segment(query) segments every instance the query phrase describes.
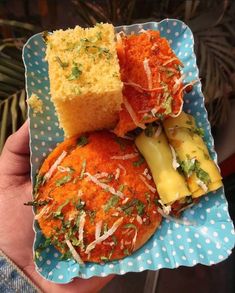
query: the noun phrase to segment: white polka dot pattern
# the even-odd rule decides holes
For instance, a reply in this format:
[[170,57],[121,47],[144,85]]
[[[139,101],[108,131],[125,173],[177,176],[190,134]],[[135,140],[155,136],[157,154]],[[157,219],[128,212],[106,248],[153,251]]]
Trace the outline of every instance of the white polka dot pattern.
[[[175,268],[181,265],[192,266],[198,263],[209,265],[222,261],[230,254],[234,244],[235,233],[229,216],[223,188],[205,197],[192,209],[184,212],[182,218],[194,224],[190,226],[185,226],[168,220],[164,220],[155,234],[144,246],[132,255],[120,261],[115,261],[102,265],[89,263],[84,266],[80,266],[73,260],[64,261],[60,259],[60,254],[53,246],[46,249],[36,262],[37,268],[42,276],[57,283],[67,283],[77,276],[84,278],[89,278],[93,276],[106,276],[112,273],[119,274],[124,274],[131,271],[139,272],[148,269]],[[26,84],[28,97],[34,92],[43,100],[43,114],[33,114],[29,108],[30,125],[32,176],[33,182],[38,169],[45,157],[59,142],[63,141],[63,132],[58,126],[58,122],[53,105],[50,99],[47,63],[45,61],[45,46],[40,33],[29,39],[23,50],[23,56],[26,69]],[[118,27],[117,32],[122,30],[128,34],[132,31],[137,32],[141,29],[147,29],[160,30],[162,36],[171,41],[171,46],[184,65],[183,72],[186,76],[185,81],[189,82],[198,78],[198,70],[193,49],[194,43],[192,33],[188,27],[180,21],[166,19],[159,23],[153,22],[128,26]],[[184,110],[194,116],[199,126],[205,129],[205,140],[212,156],[216,161],[216,155],[213,148],[213,143],[204,103],[204,99],[201,89],[201,84],[197,83],[192,92],[185,95]],[[36,234],[34,249],[45,240],[36,222],[35,221],[34,227]]]

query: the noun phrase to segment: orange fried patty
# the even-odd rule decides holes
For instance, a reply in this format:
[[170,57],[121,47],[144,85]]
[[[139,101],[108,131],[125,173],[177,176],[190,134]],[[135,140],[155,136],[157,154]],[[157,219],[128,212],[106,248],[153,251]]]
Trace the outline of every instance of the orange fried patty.
[[73,257],[77,260],[96,262],[100,262],[122,258],[130,254],[144,244],[154,232],[161,222],[161,216],[157,211],[156,203],[158,196],[147,165],[136,149],[133,141],[116,137],[113,133],[105,131],[100,131],[81,136],[68,139],[55,148],[44,162],[38,174],[35,189],[36,214],[35,218],[38,222],[47,242],[52,244],[67,257]]
[[183,103],[183,87],[182,78],[180,70],[181,62],[177,57],[171,48],[167,39],[161,37],[159,31],[148,30],[138,34],[126,35],[122,34],[117,37],[117,50],[121,72],[121,78],[124,84],[123,93],[123,100],[122,109],[119,114],[119,121],[114,131],[119,136],[121,136],[137,127],[144,128],[146,124],[167,116],[179,113]]

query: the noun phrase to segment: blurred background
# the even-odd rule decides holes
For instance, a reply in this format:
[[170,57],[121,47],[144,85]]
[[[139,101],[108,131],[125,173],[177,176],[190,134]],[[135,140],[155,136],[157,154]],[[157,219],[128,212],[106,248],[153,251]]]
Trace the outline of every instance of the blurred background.
[[[0,0],[0,153],[7,137],[18,129],[27,117],[27,111],[24,75],[24,68],[21,56],[23,45],[30,36],[41,31],[72,27],[79,25],[85,27],[91,26],[97,22],[109,22],[115,25],[128,24],[150,21],[157,21],[167,18],[175,18],[183,21],[193,30],[195,41],[195,50],[207,108],[222,172],[226,191],[226,195],[230,205],[230,213],[234,221],[235,211],[235,61],[235,1],[229,0],[133,0],[100,0],[94,1],[72,0]],[[161,270],[159,274],[145,272],[138,274],[129,274],[115,278],[102,292],[178,292],[195,292],[199,290],[203,292],[235,292],[235,258],[234,254],[221,264],[210,267],[198,266],[191,268],[181,268],[174,270]]]

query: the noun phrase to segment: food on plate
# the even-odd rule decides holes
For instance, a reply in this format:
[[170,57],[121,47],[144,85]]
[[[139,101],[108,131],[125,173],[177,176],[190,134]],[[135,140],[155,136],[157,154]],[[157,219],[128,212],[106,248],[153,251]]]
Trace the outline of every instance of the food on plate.
[[222,186],[222,178],[216,164],[211,158],[208,150],[202,138],[203,130],[202,128],[197,128],[194,118],[190,115],[183,112],[176,118],[170,118],[163,121],[163,126],[169,142],[174,149],[180,165],[180,167],[184,174],[193,197],[199,197],[208,192],[213,191]]
[[[173,52],[168,41],[157,31],[148,30],[127,36],[123,33],[117,34],[116,44],[113,26],[108,24],[98,24],[93,28],[85,29],[78,27],[64,31],[60,30],[45,36],[47,47],[46,56],[49,66],[50,90],[60,124],[67,138],[52,151],[42,165],[35,183],[34,194],[35,217],[46,239],[36,250],[36,256],[48,245],[52,244],[60,251],[65,259],[72,257],[80,264],[88,261],[97,263],[119,259],[131,254],[143,245],[154,233],[160,224],[162,216],[179,216],[182,211],[196,203],[199,197],[222,186],[221,176],[216,165],[213,161],[201,136],[202,132],[197,126],[192,116],[182,112],[184,91],[190,91],[195,81],[185,84],[180,69],[183,65]],[[135,140],[130,139],[130,133],[135,136]],[[114,133],[106,130],[112,128]]]
[[94,27],[84,29],[78,26],[73,29],[59,30],[44,36],[47,46],[46,53],[46,57],[49,67],[50,91],[52,100],[55,106],[60,125],[63,129],[66,137],[77,135],[83,132],[106,128],[114,127],[118,119],[118,113],[121,108],[122,98],[122,83],[120,77],[120,70],[117,55],[114,28],[111,24],[98,24]]
[[177,171],[178,164],[175,157],[173,159],[172,150],[162,129],[160,125],[152,130],[156,132],[151,133],[143,131],[135,140],[136,145],[139,150],[144,157],[151,171],[154,181],[155,181],[161,202],[165,205],[171,204],[178,200],[184,199],[186,197],[192,195],[188,188],[187,183],[185,179],[182,174]]
[[211,158],[207,148],[202,138],[203,130],[197,127],[193,116],[189,115],[182,111],[180,115],[174,118],[170,117],[158,124],[150,124],[147,129],[137,136],[135,142],[137,147],[146,160],[150,169],[159,194],[160,200],[159,202],[162,206],[164,213],[178,215],[186,208],[197,202],[197,198],[209,192],[217,189],[222,186],[221,176],[217,166]]
[[43,113],[43,103],[41,99],[35,94],[33,93],[27,101],[28,104],[32,109],[35,114],[39,113]]
[[46,245],[53,244],[66,257],[72,257],[81,264],[85,261],[100,262],[123,258],[139,248],[149,239],[161,222],[161,216],[157,210],[158,195],[147,164],[136,149],[133,141],[117,137],[108,131],[92,132],[85,135],[67,139],[56,147],[49,155],[42,165],[35,184],[34,193],[35,199],[33,203],[36,210],[35,218],[38,222],[41,229],[46,238],[45,244],[37,248],[37,255]]
[[119,114],[119,121],[115,129],[115,133],[119,136],[121,136],[137,127],[144,129],[146,124],[165,117],[178,115],[182,109],[183,103],[183,93],[186,88],[190,89],[190,85],[184,85],[182,81],[184,77],[179,70],[183,65],[171,48],[167,39],[160,36],[159,31],[146,30],[148,31],[142,31],[138,34],[125,35],[124,33],[117,34],[117,50],[120,63],[121,77],[124,85],[123,92],[123,100],[122,109]]

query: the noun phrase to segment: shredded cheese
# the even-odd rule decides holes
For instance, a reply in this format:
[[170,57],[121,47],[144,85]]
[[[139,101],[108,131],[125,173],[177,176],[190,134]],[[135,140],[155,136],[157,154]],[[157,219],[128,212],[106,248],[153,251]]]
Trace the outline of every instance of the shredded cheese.
[[96,177],[98,179],[106,177],[108,177],[109,174],[106,172],[100,172],[102,173],[98,173],[93,176]]
[[46,206],[45,205],[37,215],[35,215],[35,220],[36,220],[40,219],[43,215],[49,211],[50,207]]
[[60,166],[60,164],[57,168],[60,172],[64,173],[65,172],[70,172],[71,169],[68,167]]
[[113,156],[109,159],[115,160],[113,159],[118,160],[128,160],[136,157],[140,154],[136,153],[132,153],[128,154],[121,156]]
[[183,108],[183,98],[181,101],[181,105],[179,110],[177,114],[173,114],[173,113],[169,115],[170,117],[174,118],[178,117],[181,113]]
[[148,169],[146,167],[144,171],[142,174],[145,176],[148,174]]
[[153,179],[152,178],[150,174],[148,172],[150,171],[146,168],[142,174],[149,180]]
[[80,256],[74,248],[70,241],[70,240],[67,239],[65,240],[68,247],[73,257],[77,262],[78,263],[81,265],[84,265],[84,263],[81,258]]
[[142,218],[138,215],[137,214],[136,219],[139,224],[142,224],[143,222]]
[[171,150],[172,156],[172,165],[175,170],[180,166],[180,165],[177,160],[175,151],[173,147],[169,144]]
[[171,211],[171,206],[167,205],[164,205],[162,201],[160,200],[158,200],[159,203],[162,207],[163,211],[166,215],[170,215],[169,214]]
[[120,245],[121,251],[124,247],[124,240],[122,239],[121,238]]
[[124,194],[120,191],[117,191],[112,187],[107,184],[101,182],[94,176],[87,172],[85,173],[84,173],[93,183],[105,190],[109,190],[107,191],[114,195],[118,195],[120,198],[124,198]]
[[97,223],[96,223],[95,238],[96,240],[100,237],[102,225],[102,220],[100,221]]
[[133,238],[132,245],[133,249],[134,249],[137,237],[138,232],[136,228],[135,230],[135,234]]
[[156,188],[155,188],[149,184],[143,176],[143,175],[140,174],[139,176],[140,178],[143,182],[148,188],[151,192],[155,193],[156,192]]
[[162,126],[159,124],[158,123],[158,127],[156,131],[153,136],[155,138],[159,137],[160,133],[161,135],[162,130]]
[[65,157],[66,157],[67,153],[66,151],[63,151],[61,154],[52,165],[49,170],[44,176],[45,181],[49,180],[53,173],[57,168],[61,162],[62,162]]
[[151,91],[149,92],[161,90],[165,87],[163,86],[155,88],[147,88],[143,87],[140,85],[131,81],[127,81],[129,82],[123,82],[125,86],[126,85],[136,87],[136,88],[141,90],[142,91]]
[[208,190],[208,187],[207,186],[204,182],[199,179],[197,179],[196,182],[203,190],[205,192],[209,191]]
[[184,220],[179,219],[168,215],[164,213],[164,211],[160,208],[158,208],[158,211],[162,216],[163,217],[167,219],[175,222],[179,224],[190,226],[190,225],[195,226],[196,226],[196,223],[194,222],[192,222]]
[[115,217],[119,216],[119,212],[116,212],[111,215]]
[[123,97],[123,102],[126,108],[126,109],[130,115],[133,121],[136,126],[142,128],[140,129],[144,129],[147,127],[142,123],[138,122],[137,116],[136,115],[133,109],[125,97]]
[[147,77],[148,82],[148,86],[151,90],[152,88],[152,77],[151,70],[149,66],[149,61],[146,57],[143,62],[144,69]]
[[129,198],[128,197],[126,198],[122,201],[122,204],[126,204],[128,202]]
[[126,174],[126,170],[124,166],[120,164],[118,164],[118,167],[123,170],[124,174],[123,173],[124,177]]
[[84,233],[84,229],[85,221],[86,214],[87,213],[83,212],[80,217],[79,226],[79,241],[81,245],[81,249],[83,252],[84,248],[83,237]]
[[175,78],[174,81],[175,83],[172,89],[173,90],[173,94],[175,94],[178,90],[180,85],[185,77],[185,74],[184,74],[179,78]]
[[120,168],[118,168],[116,169],[115,180],[119,180],[118,179],[120,176]]
[[115,245],[116,244],[112,241],[113,242],[103,242],[104,246],[105,245],[111,246],[111,247]]
[[174,57],[166,61],[161,65],[164,66],[165,66],[170,63],[176,60],[178,60],[178,58]]
[[90,243],[87,247],[85,251],[86,255],[87,254],[92,250],[94,249],[96,245],[102,242],[115,233],[115,232],[121,224],[123,220],[123,217],[120,218],[115,222],[114,223],[110,229],[97,239]]

